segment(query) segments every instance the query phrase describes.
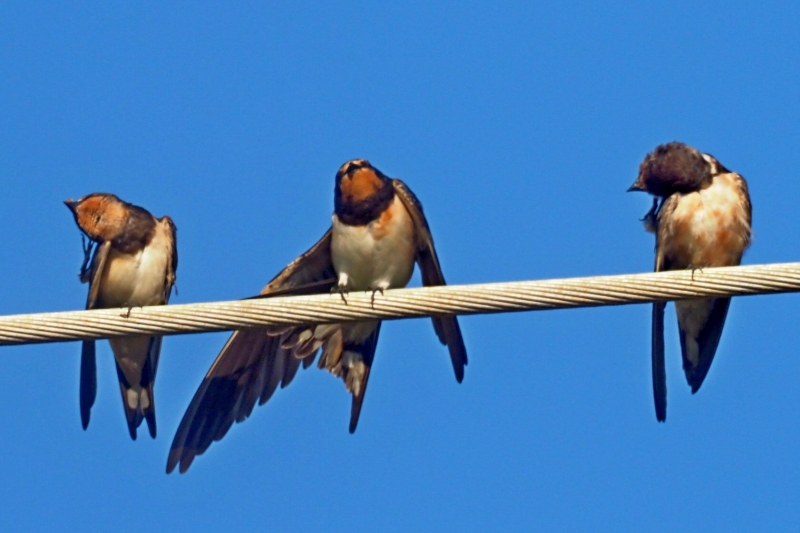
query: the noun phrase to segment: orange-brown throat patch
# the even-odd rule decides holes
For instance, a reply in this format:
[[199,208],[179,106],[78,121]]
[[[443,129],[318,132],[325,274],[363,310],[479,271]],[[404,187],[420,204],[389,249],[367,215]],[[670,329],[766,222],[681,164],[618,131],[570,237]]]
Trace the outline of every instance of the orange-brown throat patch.
[[368,199],[379,191],[385,185],[381,179],[372,168],[363,167],[342,178],[340,184],[340,191],[344,201],[348,203],[359,203]]

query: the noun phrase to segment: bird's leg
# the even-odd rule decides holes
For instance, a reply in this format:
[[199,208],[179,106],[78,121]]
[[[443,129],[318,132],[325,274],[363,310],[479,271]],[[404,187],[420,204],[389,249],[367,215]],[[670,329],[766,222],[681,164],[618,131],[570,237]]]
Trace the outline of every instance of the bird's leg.
[[368,289],[368,292],[371,291],[371,306],[373,310],[374,308],[375,294],[379,291],[383,297],[384,293],[384,288],[382,287],[376,287],[378,288]]
[[120,316],[127,319],[128,318],[130,317],[131,312],[134,307],[138,307],[141,308],[144,306],[129,306],[126,313],[122,313]]
[[349,293],[349,291],[346,287],[340,286],[336,286],[335,290],[340,296],[343,302],[347,305],[348,303],[345,295]]
[[347,274],[341,273],[339,277],[337,285],[331,289],[331,293],[335,292],[339,294],[343,301],[347,306],[347,300],[345,296],[350,291],[347,287],[348,283],[348,278]]
[[691,270],[691,277],[692,283],[694,280],[694,275],[696,270],[699,270],[702,275],[703,271],[703,267],[702,266],[688,265]]

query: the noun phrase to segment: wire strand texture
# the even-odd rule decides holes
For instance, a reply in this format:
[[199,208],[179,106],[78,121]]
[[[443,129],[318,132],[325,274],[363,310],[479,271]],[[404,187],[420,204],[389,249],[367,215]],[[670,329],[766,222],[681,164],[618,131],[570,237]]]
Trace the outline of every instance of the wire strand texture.
[[135,335],[167,335],[258,328],[277,325],[317,324],[368,319],[394,319],[440,315],[460,315],[633,304],[704,297],[737,296],[794,292],[800,291],[800,263],[776,263],[770,264],[650,273],[416,288],[388,290],[373,297],[371,291],[346,294],[346,303],[338,293],[160,306],[126,309],[109,309],[0,316],[0,345],[58,342]]

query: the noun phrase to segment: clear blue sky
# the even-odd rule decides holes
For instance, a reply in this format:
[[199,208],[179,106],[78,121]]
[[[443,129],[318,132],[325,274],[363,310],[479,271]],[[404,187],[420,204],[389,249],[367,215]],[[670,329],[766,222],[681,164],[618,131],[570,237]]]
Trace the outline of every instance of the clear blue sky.
[[[180,258],[176,304],[251,296],[330,225],[334,171],[348,158],[366,158],[390,176],[403,178],[424,202],[448,281],[466,283],[649,271],[653,263],[653,240],[638,220],[651,205],[648,196],[625,193],[644,155],[657,144],[678,139],[707,152],[748,179],[754,207],[754,240],[745,264],[800,259],[800,98],[800,6],[787,2],[558,3],[557,7],[469,2],[408,2],[402,7],[363,2],[333,7],[322,3],[161,4],[4,2],[0,7],[0,181],[2,185],[0,314],[82,309],[87,288],[76,279],[82,256],[79,234],[62,200],[95,191],[109,191],[177,222]],[[226,333],[166,338],[156,388],[159,438],[131,441],[126,430],[110,349],[100,342],[98,397],[88,432],[81,429],[78,406],[79,343],[1,348],[0,522],[16,530],[279,531],[787,530],[799,522],[800,297],[789,295],[735,299],[714,364],[701,392],[692,397],[682,374],[673,308],[667,314],[668,423],[656,424],[650,386],[649,305],[462,318],[471,363],[459,386],[427,319],[385,324],[358,432],[348,435],[349,398],[340,381],[312,367],[214,446],[184,476],[163,474],[169,443],[195,389],[226,339]]]

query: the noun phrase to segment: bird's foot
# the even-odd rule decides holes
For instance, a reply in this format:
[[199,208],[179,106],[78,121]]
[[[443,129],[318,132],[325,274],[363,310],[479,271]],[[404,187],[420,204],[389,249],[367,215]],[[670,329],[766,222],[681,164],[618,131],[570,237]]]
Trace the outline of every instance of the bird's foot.
[[142,306],[131,306],[127,308],[127,312],[126,313],[122,313],[120,316],[127,319],[130,317],[131,312],[134,307],[137,307],[142,308]]
[[703,267],[697,267],[693,265],[690,265],[691,273],[691,280],[694,281],[694,277],[696,269],[697,271],[698,269],[702,275],[703,271]]
[[343,302],[347,305],[348,304],[345,294],[349,293],[349,289],[345,288],[347,287],[343,285],[337,285],[337,286],[331,289],[331,293],[338,293],[340,296]]
[[371,306],[373,310],[374,308],[375,294],[379,291],[383,297],[384,293],[384,288],[380,287],[377,288],[369,289],[368,288],[368,292],[371,291]]

